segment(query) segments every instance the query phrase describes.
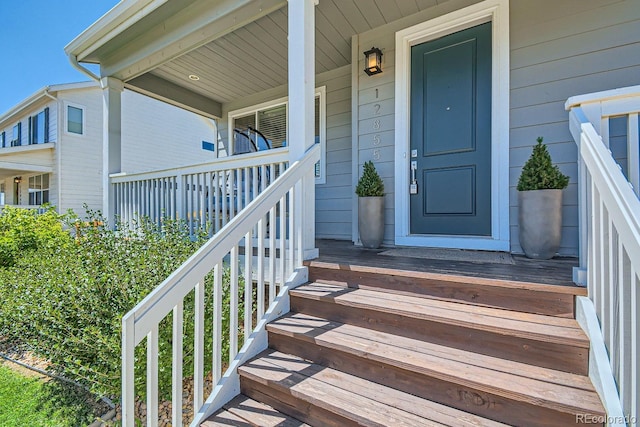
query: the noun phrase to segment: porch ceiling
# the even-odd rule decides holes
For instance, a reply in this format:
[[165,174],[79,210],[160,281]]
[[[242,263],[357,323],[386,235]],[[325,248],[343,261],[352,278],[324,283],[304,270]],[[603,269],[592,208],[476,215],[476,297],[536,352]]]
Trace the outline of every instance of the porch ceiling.
[[[199,95],[220,103],[224,103],[264,90],[286,84],[287,80],[287,7],[277,10],[200,47],[163,64],[150,71],[154,76]],[[320,0],[316,10],[316,73],[322,73],[351,63],[351,35],[361,33],[437,5],[447,0]],[[199,81],[190,80],[189,75],[198,75]],[[130,84],[136,85],[135,78]]]

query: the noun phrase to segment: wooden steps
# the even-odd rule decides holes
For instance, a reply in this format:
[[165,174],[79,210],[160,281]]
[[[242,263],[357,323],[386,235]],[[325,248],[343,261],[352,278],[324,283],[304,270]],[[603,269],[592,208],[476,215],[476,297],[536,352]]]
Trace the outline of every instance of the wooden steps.
[[515,417],[526,425],[534,425],[540,417],[553,423],[546,425],[568,425],[574,423],[576,413],[597,413],[599,401],[587,377],[528,365],[489,357],[407,338],[398,339],[396,335],[372,331],[368,329],[328,321],[299,314],[293,314],[268,325],[270,346],[284,353],[289,353],[372,381],[381,382],[393,388],[486,417],[502,420],[511,420]]
[[242,392],[263,399],[274,405],[285,405],[299,417],[307,419],[314,425],[348,426],[353,425],[405,426],[440,426],[444,425],[475,426],[479,425],[492,426],[504,425],[492,421],[426,400],[410,394],[333,369],[306,361],[296,356],[269,350],[253,361],[239,368],[242,378]]
[[587,374],[589,342],[585,334],[574,320],[450,302],[405,295],[390,294],[385,292],[350,288],[320,283],[314,283],[299,288],[291,292],[291,310],[341,322],[441,344],[489,355],[501,356],[509,359],[580,374]]
[[[241,396],[228,404],[204,425],[246,425],[383,426],[465,426],[521,425],[534,426],[584,425],[578,421],[604,419],[603,407],[587,375],[589,342],[573,317],[573,297],[585,291],[575,288],[501,281],[353,266],[322,265],[314,262],[309,265],[313,282],[290,291],[291,312],[267,325],[269,349],[239,368]],[[270,417],[262,422],[248,416],[257,414]]]

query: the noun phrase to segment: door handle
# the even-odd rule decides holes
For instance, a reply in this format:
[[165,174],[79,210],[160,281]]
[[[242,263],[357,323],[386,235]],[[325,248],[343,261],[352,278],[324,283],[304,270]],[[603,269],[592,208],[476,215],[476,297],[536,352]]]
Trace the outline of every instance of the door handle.
[[418,188],[416,176],[417,172],[417,161],[413,160],[415,161],[411,161],[411,177],[410,190],[410,194],[413,195],[418,194]]

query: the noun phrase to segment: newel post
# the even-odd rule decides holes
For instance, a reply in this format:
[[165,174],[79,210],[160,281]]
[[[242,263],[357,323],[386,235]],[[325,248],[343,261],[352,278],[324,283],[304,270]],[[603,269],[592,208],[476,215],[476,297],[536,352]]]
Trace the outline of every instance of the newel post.
[[[304,157],[304,152],[315,143],[314,104],[315,80],[315,6],[318,0],[288,0],[288,87],[289,105],[288,130],[290,164]],[[301,184],[296,187],[295,200],[296,224],[300,224],[302,228],[302,241],[304,260],[318,257],[318,250],[315,246],[315,180],[314,171],[311,167]]]
[[124,85],[122,81],[111,77],[104,77],[100,81],[103,97],[103,167],[103,215],[110,221],[115,221],[115,201],[114,192],[110,183],[110,174],[121,172],[122,159],[121,158],[121,127],[122,109],[121,96],[124,89]]

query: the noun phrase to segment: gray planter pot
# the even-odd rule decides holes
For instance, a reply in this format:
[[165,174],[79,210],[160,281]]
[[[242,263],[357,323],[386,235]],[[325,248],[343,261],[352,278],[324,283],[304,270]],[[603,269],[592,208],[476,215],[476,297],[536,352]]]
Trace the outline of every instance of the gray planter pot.
[[562,219],[562,190],[549,189],[545,190],[522,191],[518,192],[519,208],[519,235],[520,245],[528,258],[539,259],[550,259],[556,254],[560,246]]
[[358,197],[358,228],[362,245],[367,248],[377,248],[381,246],[384,234],[384,197]]

